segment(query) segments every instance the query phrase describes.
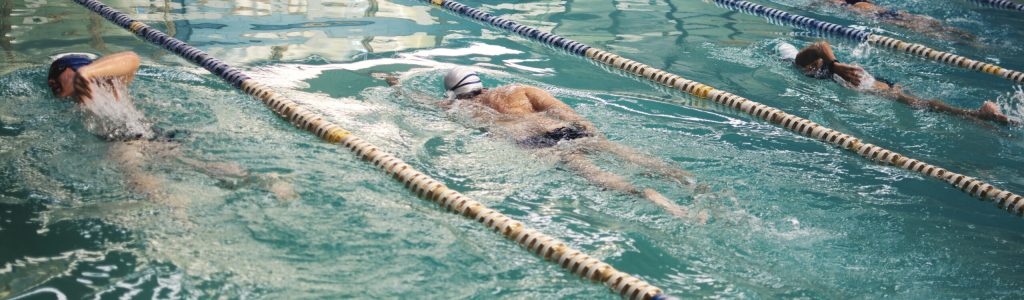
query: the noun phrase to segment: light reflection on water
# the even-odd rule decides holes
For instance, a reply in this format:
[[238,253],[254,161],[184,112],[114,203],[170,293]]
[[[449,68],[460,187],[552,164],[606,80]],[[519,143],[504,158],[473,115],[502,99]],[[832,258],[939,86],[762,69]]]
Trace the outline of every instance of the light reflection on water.
[[[682,297],[827,298],[1020,297],[1021,221],[939,183],[897,169],[869,164],[849,153],[808,140],[725,109],[615,75],[583,61],[409,1],[119,1],[110,4],[248,71],[314,110],[467,194]],[[226,85],[64,1],[20,0],[0,3],[0,45],[4,51],[0,112],[0,199],[3,206],[0,234],[12,234],[43,246],[41,251],[0,249],[0,262],[14,266],[0,271],[0,298],[53,287],[70,297],[321,298],[358,297],[467,298],[612,298],[602,286],[580,281],[489,232],[412,197],[397,184],[344,151],[298,131]],[[510,3],[467,3],[769,104],[906,153],[983,178],[1016,191],[1024,190],[1019,129],[993,129],[847,91],[828,83],[805,79],[767,52],[777,40],[803,45],[815,38],[697,1],[557,1]],[[712,212],[710,225],[694,226],[676,221],[645,201],[602,191],[545,160],[489,136],[468,119],[436,108],[430,99],[439,98],[442,69],[455,65],[475,65],[491,85],[518,83],[542,86],[574,107],[611,137],[696,173],[714,192],[696,196],[641,174],[642,170],[603,159],[602,166],[634,174],[630,179],[669,191],[667,197]],[[129,193],[123,177],[106,157],[110,145],[93,137],[83,126],[80,113],[46,94],[42,64],[52,54],[69,51],[105,52],[137,50],[147,59],[132,92],[141,111],[159,127],[187,129],[192,134],[180,142],[186,156],[236,163],[253,173],[276,173],[296,187],[301,199],[281,202],[259,185],[227,185],[175,161],[151,165],[151,172],[167,177],[167,191],[188,198],[186,227],[163,207]],[[838,54],[880,76],[901,78],[914,91],[967,107],[995,97],[1007,111],[1022,113],[1019,88],[995,79],[854,44],[836,42]],[[970,22],[953,20],[1003,43],[1005,51],[955,48],[1020,68],[1018,33],[990,24],[1015,22],[1006,16],[986,22],[974,12]],[[957,4],[923,6],[920,0],[899,6],[949,17],[971,8]],[[367,76],[371,72],[402,72],[403,86],[399,91]],[[913,35],[865,21],[864,27]]]

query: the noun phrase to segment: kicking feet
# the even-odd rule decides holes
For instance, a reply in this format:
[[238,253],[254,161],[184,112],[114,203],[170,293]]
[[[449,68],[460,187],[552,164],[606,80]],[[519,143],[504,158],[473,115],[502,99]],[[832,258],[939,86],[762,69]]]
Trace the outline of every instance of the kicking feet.
[[996,122],[1003,124],[1010,124],[1011,122],[1007,116],[1000,111],[999,107],[995,103],[990,101],[986,101],[978,110],[976,116],[979,118]]

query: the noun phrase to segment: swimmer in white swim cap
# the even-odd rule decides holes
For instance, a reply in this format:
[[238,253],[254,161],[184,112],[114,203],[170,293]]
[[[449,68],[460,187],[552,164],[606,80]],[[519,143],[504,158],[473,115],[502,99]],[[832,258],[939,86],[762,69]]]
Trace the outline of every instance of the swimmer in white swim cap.
[[[652,189],[637,187],[622,176],[601,169],[587,156],[594,155],[611,154],[631,163],[647,168],[654,174],[658,174],[685,186],[695,188],[690,174],[657,158],[644,155],[638,151],[605,138],[593,124],[581,116],[570,106],[554,97],[546,91],[537,87],[515,84],[486,89],[477,73],[467,68],[456,68],[449,71],[444,78],[444,88],[450,99],[437,103],[443,108],[459,107],[462,111],[469,110],[474,119],[487,126],[487,131],[493,135],[506,138],[521,148],[535,151],[539,157],[553,157],[562,165],[601,187],[644,197],[667,210],[674,215],[704,223],[707,218],[706,212],[700,211],[690,215],[688,209],[673,202]],[[398,79],[391,75],[375,73],[374,77],[384,80],[392,85],[399,85]]]
[[484,87],[480,78],[475,71],[473,71],[467,68],[454,68],[448,72],[444,79],[445,88],[447,92],[451,92],[454,99],[470,99],[484,92]]

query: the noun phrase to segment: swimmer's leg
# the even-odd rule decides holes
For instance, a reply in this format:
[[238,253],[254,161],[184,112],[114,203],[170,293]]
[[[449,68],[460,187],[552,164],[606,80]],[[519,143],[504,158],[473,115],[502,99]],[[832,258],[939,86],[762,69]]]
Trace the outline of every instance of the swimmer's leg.
[[127,181],[130,190],[134,193],[143,195],[148,199],[162,206],[170,209],[171,216],[186,226],[193,225],[188,219],[186,212],[188,205],[188,200],[180,196],[167,193],[164,178],[155,175],[145,171],[144,167],[149,162],[144,152],[146,143],[138,141],[132,142],[120,142],[112,144],[107,156],[115,162]]
[[604,151],[615,155],[625,160],[638,165],[649,168],[677,182],[682,185],[691,186],[694,184],[692,174],[681,169],[673,166],[659,159],[643,154],[636,150],[626,146],[610,141],[601,139],[593,142],[590,146],[596,150]]
[[671,201],[653,189],[647,189],[641,190],[635,187],[623,177],[603,170],[581,154],[571,154],[563,157],[563,162],[565,166],[579,174],[590,181],[609,189],[615,190],[644,197],[649,200],[662,207],[675,216],[682,218],[688,218],[688,209],[671,202]]
[[285,180],[277,173],[259,174],[252,174],[236,163],[230,162],[207,162],[187,157],[181,156],[177,160],[212,178],[221,182],[231,189],[235,189],[248,183],[255,183],[273,194],[279,201],[291,201],[299,199],[299,195],[291,184]]

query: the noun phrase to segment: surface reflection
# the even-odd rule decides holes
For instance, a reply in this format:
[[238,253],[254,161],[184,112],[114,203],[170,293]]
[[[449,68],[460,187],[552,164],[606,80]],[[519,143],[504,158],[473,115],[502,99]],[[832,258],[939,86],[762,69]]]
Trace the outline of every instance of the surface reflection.
[[[433,47],[437,44],[439,28],[430,28],[437,21],[429,14],[430,6],[408,6],[382,0],[344,1],[339,0],[171,1],[130,0],[126,1],[106,1],[108,5],[128,13],[133,17],[234,64],[245,64],[272,61],[299,61],[311,59],[331,61],[347,61],[359,55]],[[14,64],[33,65],[52,55],[69,51],[104,53],[133,49],[160,62],[177,63],[158,49],[147,49],[138,43],[132,43],[130,35],[70,2],[41,0],[12,0],[0,2],[0,46],[8,63],[0,70],[10,72]]]

